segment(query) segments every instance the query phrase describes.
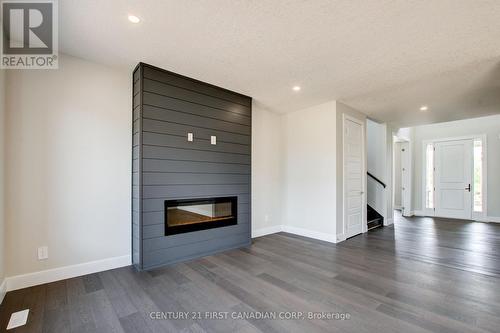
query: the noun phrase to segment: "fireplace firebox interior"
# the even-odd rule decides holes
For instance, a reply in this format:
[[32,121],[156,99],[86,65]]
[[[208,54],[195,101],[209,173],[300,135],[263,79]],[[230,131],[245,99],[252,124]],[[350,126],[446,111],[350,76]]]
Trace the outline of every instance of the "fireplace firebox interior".
[[165,200],[165,236],[201,230],[223,227],[237,224],[237,196],[232,197],[225,197],[175,200]]

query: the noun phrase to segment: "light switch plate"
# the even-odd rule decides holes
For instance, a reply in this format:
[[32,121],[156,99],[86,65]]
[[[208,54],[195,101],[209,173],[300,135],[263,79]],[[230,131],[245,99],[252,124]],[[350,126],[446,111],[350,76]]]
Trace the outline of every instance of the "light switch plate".
[[193,142],[193,133],[188,133],[188,136],[187,137],[189,142]]
[[38,248],[38,258],[39,260],[43,260],[48,259],[48,248],[47,246],[43,246]]
[[212,145],[216,145],[217,143],[217,141],[216,136],[211,136],[211,143]]
[[6,329],[8,330],[22,326],[26,324],[28,319],[29,309],[24,310],[12,313],[8,324]]

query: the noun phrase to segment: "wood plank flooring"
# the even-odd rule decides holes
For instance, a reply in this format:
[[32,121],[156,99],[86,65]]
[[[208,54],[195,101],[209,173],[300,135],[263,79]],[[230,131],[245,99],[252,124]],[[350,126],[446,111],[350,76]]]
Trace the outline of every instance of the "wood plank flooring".
[[[0,308],[0,328],[5,329],[11,313],[26,308],[30,309],[28,325],[8,332],[371,332],[498,332],[500,327],[500,225],[425,218],[404,218],[397,216],[394,226],[377,229],[335,245],[282,233],[256,238],[250,248],[235,250],[148,272],[136,272],[132,266],[9,292]],[[332,313],[348,315],[350,319],[338,320],[321,318],[313,320],[258,319],[257,314],[291,315],[311,312],[317,315]],[[151,316],[165,315],[169,312],[189,312],[189,318],[152,320]],[[212,319],[205,312],[228,313],[229,319]],[[248,314],[246,319],[231,319],[233,315]]]

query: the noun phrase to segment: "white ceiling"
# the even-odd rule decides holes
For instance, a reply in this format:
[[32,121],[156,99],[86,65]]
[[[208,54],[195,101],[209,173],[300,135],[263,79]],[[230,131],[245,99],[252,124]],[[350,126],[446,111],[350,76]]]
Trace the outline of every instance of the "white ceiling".
[[[399,1],[381,0],[312,1],[170,0],[127,1],[123,0],[59,0],[60,20],[60,48],[62,52],[98,62],[131,69],[141,61],[252,96],[260,103],[278,112],[289,112],[334,99],[338,99],[366,113],[374,119],[404,125],[451,120],[500,113],[500,1],[458,0]],[[133,25],[127,20],[128,13],[142,18],[141,24]],[[423,104],[429,105],[429,113],[419,113],[418,107]],[[303,89],[297,93],[290,88],[299,84]]]

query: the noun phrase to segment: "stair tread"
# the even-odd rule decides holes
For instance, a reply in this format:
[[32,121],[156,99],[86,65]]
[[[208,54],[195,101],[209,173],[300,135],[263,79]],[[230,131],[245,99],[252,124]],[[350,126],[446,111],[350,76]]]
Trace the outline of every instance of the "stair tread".
[[368,231],[378,228],[383,227],[383,226],[382,224],[379,224],[372,226],[368,228]]

